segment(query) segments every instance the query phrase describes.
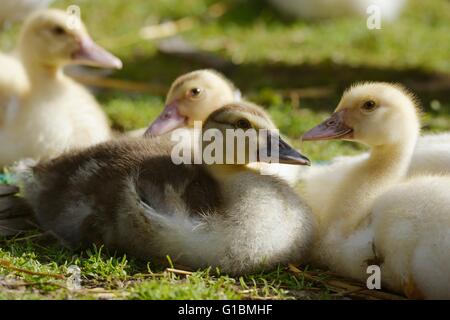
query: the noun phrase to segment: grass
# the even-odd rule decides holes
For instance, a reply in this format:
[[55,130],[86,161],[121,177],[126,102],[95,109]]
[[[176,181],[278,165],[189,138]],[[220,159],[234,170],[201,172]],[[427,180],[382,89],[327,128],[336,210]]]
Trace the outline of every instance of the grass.
[[[316,297],[327,297],[326,290],[317,294],[312,284],[291,273],[286,272],[285,268],[281,266],[276,270],[238,278],[221,275],[219,270],[201,270],[184,274],[147,263],[130,259],[125,256],[115,256],[96,247],[80,252],[72,252],[53,245],[40,245],[35,238],[5,239],[0,242],[0,299],[193,299],[284,299],[298,296],[307,298]],[[70,266],[78,266],[82,271],[81,278],[82,288],[78,290],[71,290],[68,270]]]
[[[56,0],[55,7],[65,8],[70,4],[78,4],[82,10],[82,16],[95,39],[124,60],[125,69],[110,75],[114,79],[138,82],[167,90],[171,82],[180,74],[194,69],[216,66],[239,86],[247,98],[266,107],[283,133],[314,160],[326,160],[338,155],[357,154],[362,149],[354,144],[332,142],[310,143],[300,146],[297,138],[306,130],[324,119],[337,103],[342,90],[354,81],[373,80],[394,81],[403,83],[414,90],[420,99],[426,112],[423,120],[424,132],[437,132],[450,129],[450,43],[447,38],[450,31],[450,2],[442,0],[411,0],[403,16],[393,24],[385,24],[381,30],[368,31],[363,19],[352,18],[315,22],[293,21],[280,16],[263,1],[173,0],[148,1],[144,0],[98,2],[83,0]],[[187,275],[167,270],[166,266],[154,265],[124,256],[118,256],[95,247],[81,252],[72,252],[41,241],[41,235],[27,234],[20,238],[0,240],[0,299],[312,299],[334,299],[352,295],[327,284],[330,275],[323,271],[309,270],[305,273],[294,272],[285,266],[258,274],[237,278],[222,275],[216,270],[199,270]],[[118,90],[100,90],[96,94],[109,116],[113,127],[122,132],[147,125],[163,108],[164,98],[159,89],[154,91],[135,93]],[[197,57],[181,57],[160,51],[161,40],[148,41],[140,38],[139,31],[143,26],[181,18],[191,16],[192,28],[178,35],[199,50],[208,52],[211,59],[202,60]],[[67,285],[68,269],[73,264],[81,269],[82,290],[70,290]],[[0,33],[0,47],[6,50],[13,47],[18,25]]]

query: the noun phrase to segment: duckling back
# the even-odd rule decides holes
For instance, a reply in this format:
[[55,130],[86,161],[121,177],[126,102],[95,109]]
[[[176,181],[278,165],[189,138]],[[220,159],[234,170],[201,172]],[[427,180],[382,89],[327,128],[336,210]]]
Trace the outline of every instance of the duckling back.
[[450,299],[450,277],[449,273],[450,265],[450,197],[448,193],[450,189],[450,177],[441,176],[424,176],[410,180],[390,189],[376,201],[373,212],[374,238],[378,255],[383,258],[382,271],[382,279],[386,286],[415,298],[440,299]]
[[[56,159],[18,172],[19,180],[25,185],[24,194],[35,209],[38,222],[45,229],[55,231],[70,247],[76,247],[91,239],[89,233],[84,228],[85,224],[90,228],[99,227],[94,233],[108,244],[116,243],[120,233],[115,234],[116,228],[121,229],[114,224],[123,218],[121,208],[131,207],[124,210],[123,215],[127,216],[129,210],[136,209],[138,200],[151,206],[157,210],[171,210],[171,204],[165,192],[166,185],[184,186],[197,172],[191,168],[172,165],[169,148],[163,144],[153,143],[149,144],[142,140],[119,140],[76,152],[70,153]],[[191,185],[186,197],[194,190]],[[150,199],[145,195],[145,191],[149,191]],[[115,237],[108,239],[107,234]],[[85,221],[93,221],[93,225]],[[201,203],[195,204],[201,207]]]

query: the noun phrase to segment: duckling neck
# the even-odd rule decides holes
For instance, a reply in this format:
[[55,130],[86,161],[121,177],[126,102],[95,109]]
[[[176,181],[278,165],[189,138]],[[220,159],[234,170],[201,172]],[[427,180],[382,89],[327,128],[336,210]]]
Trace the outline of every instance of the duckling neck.
[[25,50],[21,50],[21,59],[26,71],[29,80],[32,87],[44,85],[62,80],[65,76],[62,67],[48,63],[38,61],[29,54]]
[[213,177],[219,181],[222,181],[227,180],[231,178],[235,175],[240,173],[250,171],[254,171],[246,165],[212,164],[206,166],[207,170]]
[[341,232],[345,235],[348,234],[364,222],[369,215],[374,200],[378,196],[387,188],[400,181],[406,176],[410,162],[413,153],[416,140],[411,138],[411,141],[396,144],[379,146],[372,147],[372,150],[368,159],[355,166],[344,179],[338,187],[335,195],[320,220],[322,225],[320,229],[326,229],[337,222]]

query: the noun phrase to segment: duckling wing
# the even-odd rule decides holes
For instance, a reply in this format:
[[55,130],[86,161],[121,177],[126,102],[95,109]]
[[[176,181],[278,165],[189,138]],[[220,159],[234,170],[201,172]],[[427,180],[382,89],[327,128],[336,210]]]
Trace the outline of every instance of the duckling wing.
[[197,216],[216,209],[221,204],[221,197],[219,188],[217,183],[205,170],[201,165],[173,165],[170,158],[152,158],[143,163],[143,169],[140,173],[136,182],[140,199],[148,206],[159,212],[174,213],[181,215],[192,216]]
[[35,210],[36,218],[42,228],[53,233],[64,244],[70,247],[77,247],[94,243],[103,244],[110,248],[117,248],[134,255],[147,256],[152,244],[142,245],[151,242],[159,217],[181,216],[185,217],[198,216],[218,203],[218,197],[214,192],[213,184],[199,166],[176,166],[170,159],[171,145],[151,139],[141,139],[121,139],[102,144],[80,151],[67,154],[51,161],[39,164],[32,169],[31,175],[23,180],[25,187],[24,194]]

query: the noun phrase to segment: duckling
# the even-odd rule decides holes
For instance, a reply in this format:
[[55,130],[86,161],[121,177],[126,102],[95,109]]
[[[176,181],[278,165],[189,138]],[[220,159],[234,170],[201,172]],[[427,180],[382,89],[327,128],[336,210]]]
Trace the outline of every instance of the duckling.
[[17,21],[21,20],[27,16],[35,10],[42,9],[48,6],[53,0],[2,0],[0,3],[0,25]]
[[[147,136],[164,134],[175,129],[180,127],[193,128],[195,121],[203,123],[211,113],[228,103],[237,102],[241,100],[241,94],[231,81],[217,71],[208,69],[194,71],[181,76],[174,81],[168,93],[164,110],[156,120],[150,125],[145,134]],[[295,185],[300,177],[301,167],[289,165],[273,163],[269,164],[260,162],[249,165],[265,174],[278,176],[286,181],[291,185]]]
[[406,181],[390,189],[377,199],[373,207],[372,221],[377,254],[383,257],[381,272],[385,287],[404,294],[408,297],[416,299],[450,299],[450,198],[448,192],[450,188],[450,176],[421,176]]
[[5,123],[14,119],[14,115],[17,110],[18,99],[16,98],[25,94],[29,87],[28,79],[24,69],[18,58],[18,57],[0,52],[0,67],[2,71],[0,74],[0,130]]
[[312,250],[314,262],[327,266],[333,270],[346,276],[362,280],[366,278],[367,261],[374,259],[373,244],[374,230],[371,221],[371,214],[376,200],[389,188],[401,182],[406,178],[409,166],[420,131],[416,99],[401,86],[385,83],[364,83],[350,88],[343,96],[334,114],[320,125],[304,134],[303,140],[319,140],[340,139],[354,141],[368,145],[371,149],[369,156],[360,158],[340,167],[338,172],[329,170],[328,174],[333,175],[335,180],[321,180],[327,184],[321,186],[320,202],[317,197],[317,189],[321,179],[316,180],[314,186],[306,186],[304,195],[307,202],[311,207],[318,222],[318,236]]
[[450,136],[447,134],[442,134],[440,135],[427,135],[420,137],[416,146],[408,171],[408,176],[412,177],[431,174],[435,175],[439,175],[443,174],[446,175],[450,174]]
[[[416,144],[409,166],[407,175],[410,177],[433,174],[435,175],[450,174],[450,133],[442,133],[440,134],[433,134],[420,136]],[[342,175],[339,173],[345,173],[348,169],[354,165],[358,165],[361,161],[365,161],[371,156],[367,153],[360,154],[362,155],[338,157],[332,160],[331,164],[312,167],[302,173],[300,184],[307,188],[310,201],[317,202],[317,206],[321,206],[323,194],[323,185],[333,185],[340,182]],[[375,96],[378,94],[376,86],[367,86],[367,95]],[[401,99],[398,103],[402,103]]]
[[345,16],[353,16],[368,17],[368,12],[367,11],[370,6],[375,5],[380,9],[382,15],[382,19],[388,21],[393,21],[397,19],[406,4],[406,0],[343,0],[339,1],[329,0],[318,0],[314,1],[304,0],[269,0],[279,10],[288,15],[299,18],[314,19],[333,18]]
[[196,121],[204,122],[210,114],[226,104],[240,101],[240,92],[231,81],[217,71],[208,69],[190,72],[177,78],[172,84],[166,99],[166,105],[163,111],[153,123],[149,127],[145,133],[146,136],[156,135],[160,135],[181,127],[188,127],[193,128]]
[[[194,268],[210,266],[219,267],[224,273],[241,274],[255,271],[261,268],[303,259],[312,237],[314,223],[309,208],[286,183],[275,177],[262,175],[245,165],[254,151],[247,143],[243,150],[246,160],[243,164],[214,162],[210,164],[174,164],[172,157],[173,142],[166,136],[145,138],[124,138],[66,154],[48,162],[43,162],[21,172],[19,178],[25,199],[34,210],[36,219],[42,228],[55,234],[62,243],[73,248],[93,242],[144,259],[164,259],[168,255],[176,262]],[[203,128],[205,133],[213,129],[224,137],[223,146],[227,146],[229,137],[225,131],[241,129],[243,134],[253,130],[259,134],[264,128],[270,133],[266,136],[259,136],[256,152],[272,150],[271,136],[278,139],[280,162],[295,163],[299,165],[309,164],[309,160],[280,139],[272,123],[262,109],[249,103],[233,103],[214,111],[207,119]],[[202,139],[204,147],[208,145],[206,139]]]
[[[18,94],[8,99],[15,102],[14,115],[6,119],[0,129],[0,143],[2,150],[0,157],[0,166],[8,165],[22,158],[46,159],[54,157],[69,149],[89,146],[109,139],[111,134],[107,118],[91,94],[83,87],[64,75],[62,68],[69,64],[84,64],[112,68],[121,68],[121,61],[93,42],[80,20],[78,27],[73,28],[68,24],[69,16],[63,11],[51,9],[37,12],[29,17],[22,29],[19,45],[20,59],[26,74],[27,81],[14,91]],[[11,74],[9,79],[14,79],[17,75]],[[18,77],[24,78],[19,73]]]

